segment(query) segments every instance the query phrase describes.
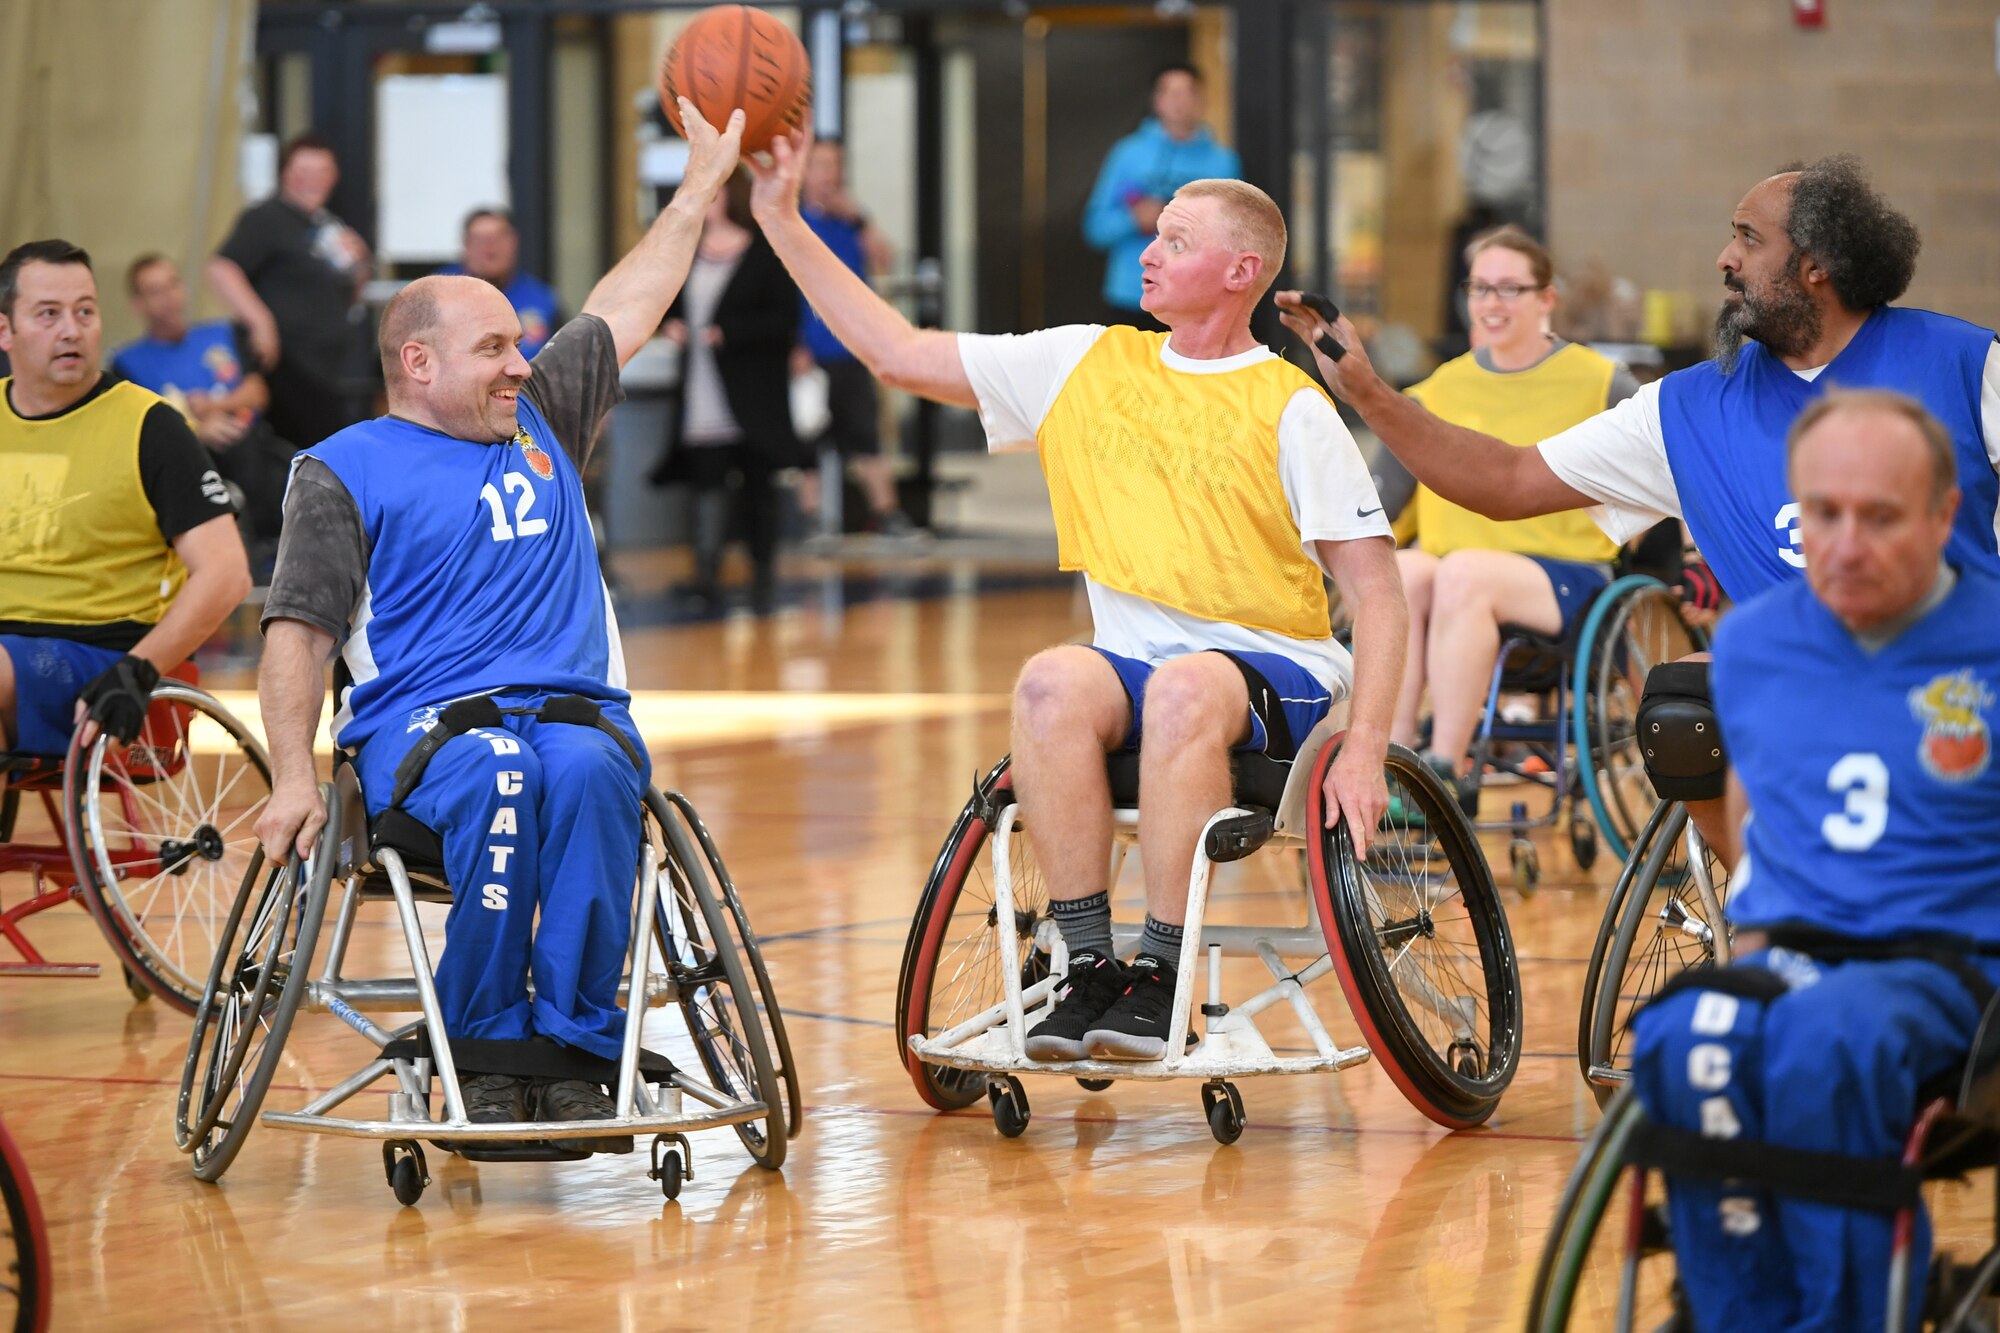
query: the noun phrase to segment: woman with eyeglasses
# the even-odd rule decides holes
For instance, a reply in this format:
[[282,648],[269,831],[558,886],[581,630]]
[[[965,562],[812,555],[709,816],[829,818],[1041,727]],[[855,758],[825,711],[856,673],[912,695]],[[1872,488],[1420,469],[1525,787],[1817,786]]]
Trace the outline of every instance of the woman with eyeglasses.
[[[1410,643],[1392,739],[1414,749],[1419,739],[1420,711],[1428,687],[1433,721],[1425,758],[1454,788],[1468,816],[1476,811],[1480,774],[1468,771],[1467,750],[1479,719],[1505,623],[1557,637],[1573,629],[1594,595],[1608,584],[1615,548],[1581,509],[1508,522],[1490,520],[1419,487],[1398,524],[1398,536],[1415,542],[1397,553],[1410,611]],[[1546,249],[1519,228],[1507,226],[1477,236],[1466,249],[1470,275],[1465,285],[1473,348],[1407,391],[1439,417],[1528,448],[1636,393],[1637,384],[1622,364],[1551,334],[1549,320],[1557,300],[1552,259]]]

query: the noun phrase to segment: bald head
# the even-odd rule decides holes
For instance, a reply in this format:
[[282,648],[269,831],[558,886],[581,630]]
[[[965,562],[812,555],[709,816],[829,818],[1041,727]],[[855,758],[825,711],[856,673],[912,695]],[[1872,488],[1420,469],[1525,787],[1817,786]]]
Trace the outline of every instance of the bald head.
[[520,321],[502,293],[485,280],[463,275],[433,275],[416,280],[395,295],[382,312],[377,338],[391,411],[397,415],[468,441],[487,442],[510,439],[518,428],[516,413],[518,390],[532,372],[517,348],[521,335]]
[[1789,473],[1800,516],[1799,534],[1808,581],[1819,599],[1856,633],[1896,619],[1918,604],[1931,587],[1950,535],[1957,504],[1955,453],[1948,433],[1918,402],[1897,393],[1835,389],[1801,415],[1789,438]]

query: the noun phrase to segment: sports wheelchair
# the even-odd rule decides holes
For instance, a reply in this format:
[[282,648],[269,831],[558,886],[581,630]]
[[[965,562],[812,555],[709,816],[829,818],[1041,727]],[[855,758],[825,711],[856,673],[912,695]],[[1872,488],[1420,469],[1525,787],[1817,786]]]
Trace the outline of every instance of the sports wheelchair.
[[[569,1161],[586,1157],[547,1140],[652,1135],[651,1177],[671,1200],[694,1172],[687,1132],[730,1125],[758,1165],[776,1171],[802,1125],[802,1105],[784,1019],[736,887],[691,802],[677,793],[647,789],[639,813],[644,836],[635,873],[629,972],[619,988],[629,1014],[618,1061],[551,1044],[447,1039],[417,902],[450,903],[441,836],[394,805],[370,820],[353,766],[343,761],[321,791],[328,815],[311,858],[269,868],[260,852],[243,878],[210,968],[183,1069],[175,1135],[197,1178],[216,1182],[235,1158],[257,1120],[300,1008],[328,1011],[378,1048],[375,1059],[298,1110],[261,1113],[275,1127],[378,1140],[386,1178],[400,1204],[415,1204],[429,1181],[422,1140],[474,1161]],[[467,1070],[587,1080],[612,1088],[616,1117],[611,1120],[468,1124],[459,1073]],[[402,978],[354,979],[342,971],[361,906],[392,901],[412,970]],[[641,1045],[646,1009],[678,1004],[687,1036],[674,1050],[705,1079]],[[505,711],[483,697],[446,708],[440,725],[458,731],[492,723]],[[385,1116],[354,1119],[334,1112],[386,1076],[393,1079]],[[562,705],[560,720],[611,728],[588,701],[572,697],[543,706]],[[320,976],[310,969],[337,882],[340,902]],[[420,1016],[389,1029],[375,1023],[368,1012],[416,1010]]]
[[[1165,1059],[1141,1063],[1093,1060],[1038,1063],[1025,1058],[1025,1030],[1051,1006],[1069,961],[1005,758],[980,781],[937,856],[910,928],[899,977],[896,1020],[899,1054],[922,1100],[944,1112],[987,1098],[998,1132],[1011,1138],[1025,1131],[1031,1112],[1020,1074],[1073,1076],[1086,1090],[1101,1091],[1117,1080],[1200,1079],[1202,1108],[1218,1143],[1234,1143],[1247,1121],[1236,1078],[1345,1069],[1375,1056],[1411,1104],[1438,1124],[1461,1129],[1486,1121],[1516,1071],[1522,1030],[1522,986],[1505,913],[1472,829],[1439,779],[1408,749],[1390,746],[1385,773],[1394,813],[1383,819],[1365,864],[1355,860],[1346,823],[1324,828],[1322,781],[1339,745],[1347,708],[1340,704],[1301,744],[1297,763],[1241,752],[1232,757],[1233,803],[1207,819],[1191,868],[1184,938]],[[1210,925],[1204,921],[1214,869],[1265,848],[1306,859],[1304,921],[1266,926]],[[1138,834],[1138,756],[1122,753],[1107,757],[1114,814],[1113,890]],[[1305,989],[1331,973],[1336,975],[1366,1044],[1342,1049],[1331,1038]],[[1257,1030],[1258,1013],[1287,1002],[1313,1045],[1310,1054],[1279,1054]],[[1258,957],[1273,977],[1271,986],[1229,1005],[1221,995],[1224,954]],[[1201,1041],[1184,1048],[1203,962],[1208,972]],[[1122,957],[1134,952],[1141,926],[1118,921],[1113,938]]]
[[1577,1052],[1581,1071],[1600,1107],[1629,1079],[1628,1040],[1633,1017],[1673,978],[1693,968],[1727,965],[1731,959],[1731,929],[1724,915],[1730,876],[1678,800],[1659,800],[1639,834],[1606,904],[1586,970],[1578,1021]]
[[[1472,772],[1504,774],[1550,793],[1547,812],[1530,816],[1527,801],[1512,800],[1507,818],[1474,822],[1476,831],[1508,834],[1511,879],[1516,889],[1531,893],[1540,882],[1539,854],[1528,833],[1558,823],[1568,805],[1568,839],[1580,869],[1594,865],[1602,843],[1623,862],[1654,803],[1638,747],[1636,717],[1643,684],[1651,667],[1704,648],[1705,640],[1681,619],[1679,593],[1648,574],[1619,577],[1598,594],[1567,635],[1555,637],[1505,624],[1478,728],[1471,744]],[[1502,712],[1503,695],[1534,695],[1542,705],[1531,718],[1511,719]]]
[[[1985,1007],[1968,1060],[1921,1092],[1918,1113],[1899,1162],[1878,1164],[1843,1158],[1791,1160],[1773,1166],[1767,1145],[1698,1140],[1700,1159],[1690,1164],[1685,1139],[1651,1124],[1629,1085],[1616,1093],[1567,1182],[1538,1263],[1526,1321],[1530,1333],[1573,1327],[1692,1329],[1675,1281],[1662,1184],[1651,1172],[1664,1161],[1674,1169],[1762,1184],[1783,1193],[1895,1214],[1885,1329],[1892,1333],[1907,1329],[1914,1211],[1922,1182],[1961,1178],[1970,1170],[2000,1165],[2000,997]],[[1993,1299],[2000,1294],[2000,1226],[1996,1224],[1996,1243],[1971,1265],[1936,1255],[1924,1295],[1919,1325],[1938,1330],[1989,1330],[1995,1327]],[[1624,1207],[1613,1210],[1621,1181],[1626,1183]]]
[[[141,733],[129,747],[101,735],[86,747],[76,733],[64,758],[0,753],[6,791],[0,799],[0,873],[26,870],[32,877],[31,895],[0,914],[0,934],[21,960],[0,962],[0,976],[94,977],[101,971],[97,963],[49,961],[20,928],[25,919],[76,898],[84,901],[121,963],[127,988],[137,1001],[156,996],[182,1013],[194,1013],[217,941],[216,929],[256,849],[254,822],[270,793],[270,768],[263,746],[247,727],[199,686],[193,664],[182,664],[156,685]],[[42,845],[14,841],[24,795],[36,797],[56,840]]]
[[50,1293],[51,1267],[49,1242],[42,1211],[19,1150],[5,1126],[0,1122],[0,1223],[5,1225],[0,1234],[0,1325],[19,1333],[44,1333],[50,1321]]

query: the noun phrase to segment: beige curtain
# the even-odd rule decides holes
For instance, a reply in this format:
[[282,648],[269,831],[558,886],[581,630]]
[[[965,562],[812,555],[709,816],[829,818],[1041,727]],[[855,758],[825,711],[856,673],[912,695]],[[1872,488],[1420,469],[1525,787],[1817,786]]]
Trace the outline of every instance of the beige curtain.
[[122,290],[125,266],[141,253],[157,250],[180,262],[205,311],[215,309],[200,280],[200,265],[230,225],[241,203],[236,183],[238,150],[254,45],[255,0],[0,0],[0,252],[28,240],[59,236],[90,250],[99,278],[109,348],[138,332]]

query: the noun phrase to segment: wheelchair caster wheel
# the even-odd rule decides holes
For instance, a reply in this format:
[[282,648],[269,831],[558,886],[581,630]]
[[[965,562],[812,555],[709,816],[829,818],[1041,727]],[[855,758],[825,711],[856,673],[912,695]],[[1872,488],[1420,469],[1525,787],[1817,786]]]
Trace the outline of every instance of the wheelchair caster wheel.
[[134,1001],[145,1002],[153,999],[153,993],[145,984],[129,967],[121,966],[125,987]]
[[1101,1092],[1110,1088],[1114,1084],[1114,1079],[1104,1078],[1077,1078],[1076,1082],[1083,1089],[1090,1092]]
[[1447,1046],[1446,1057],[1448,1065],[1460,1076],[1472,1080],[1479,1080],[1485,1076],[1484,1062],[1476,1045],[1467,1041],[1454,1041]]
[[1240,1093],[1234,1085],[1225,1081],[1218,1080],[1203,1085],[1201,1093],[1204,1110],[1212,1135],[1218,1143],[1225,1146],[1235,1143],[1240,1137],[1247,1122]]
[[1573,812],[1569,827],[1570,844],[1579,869],[1589,870],[1597,859],[1599,844],[1598,834],[1595,824],[1585,817]]
[[683,1183],[694,1180],[692,1166],[693,1157],[691,1145],[683,1134],[672,1133],[656,1136],[652,1146],[652,1165],[647,1174],[648,1178],[659,1183],[665,1198],[670,1201],[678,1198]]
[[656,1174],[664,1197],[670,1201],[676,1199],[680,1192],[683,1177],[681,1159],[677,1150],[668,1150],[663,1156],[661,1166]]
[[1538,886],[1540,876],[1538,854],[1532,842],[1522,837],[1516,837],[1510,843],[1509,852],[1513,886],[1524,895],[1531,895]]
[[399,1205],[412,1206],[418,1202],[430,1181],[421,1147],[412,1141],[392,1141],[384,1144],[383,1151],[385,1174]]
[[1018,1138],[1029,1125],[1031,1110],[1024,1089],[1017,1078],[1007,1076],[992,1080],[988,1086],[988,1097],[995,1126],[1002,1137]]

